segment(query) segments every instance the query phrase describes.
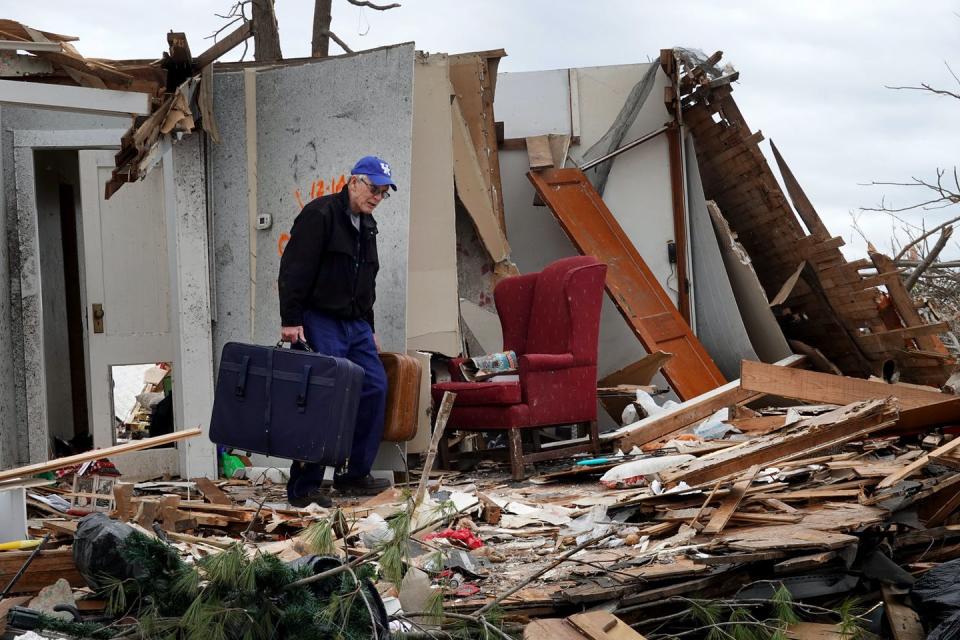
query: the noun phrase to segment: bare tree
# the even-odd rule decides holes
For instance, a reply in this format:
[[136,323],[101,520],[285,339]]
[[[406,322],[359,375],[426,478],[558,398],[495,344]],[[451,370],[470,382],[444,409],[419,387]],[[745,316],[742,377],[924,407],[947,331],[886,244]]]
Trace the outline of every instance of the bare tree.
[[274,0],[252,0],[252,17],[254,30],[255,46],[254,59],[261,62],[271,62],[282,60],[282,54],[280,45],[278,25],[274,8]]
[[[329,43],[331,39],[347,53],[353,53],[352,49],[330,29],[332,20],[332,0],[315,0],[312,40],[312,57],[327,57],[329,53]],[[380,11],[385,11],[400,7],[399,3],[381,5],[365,0],[346,0],[354,6],[369,8]]]

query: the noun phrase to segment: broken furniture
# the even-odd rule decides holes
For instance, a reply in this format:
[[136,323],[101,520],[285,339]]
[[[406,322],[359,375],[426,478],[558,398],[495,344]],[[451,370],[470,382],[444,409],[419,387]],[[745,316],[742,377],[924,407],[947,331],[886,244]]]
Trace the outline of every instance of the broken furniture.
[[[457,399],[448,424],[450,430],[478,431],[507,430],[509,434],[509,450],[513,479],[522,479],[524,464],[597,449],[598,444],[596,391],[599,320],[606,265],[588,256],[560,259],[539,272],[505,279],[495,289],[494,296],[503,331],[505,351],[514,351],[519,357],[519,374],[516,379],[495,379],[485,382],[465,382],[460,369],[461,359],[451,361],[450,370],[453,381],[432,385],[436,405],[445,391],[456,392]],[[573,424],[588,425],[589,443],[560,447],[550,447],[528,454],[522,452],[521,431]],[[534,435],[534,444],[539,449],[539,434]]]

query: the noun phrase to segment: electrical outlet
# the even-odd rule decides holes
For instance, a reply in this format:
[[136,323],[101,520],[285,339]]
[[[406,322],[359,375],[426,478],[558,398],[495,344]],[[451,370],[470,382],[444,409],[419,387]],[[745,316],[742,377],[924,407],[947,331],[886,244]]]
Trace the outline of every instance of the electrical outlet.
[[261,230],[265,230],[269,229],[272,225],[272,216],[269,214],[258,214],[256,220],[256,229]]
[[668,259],[669,263],[673,265],[677,264],[677,249],[675,241],[667,241],[667,247]]

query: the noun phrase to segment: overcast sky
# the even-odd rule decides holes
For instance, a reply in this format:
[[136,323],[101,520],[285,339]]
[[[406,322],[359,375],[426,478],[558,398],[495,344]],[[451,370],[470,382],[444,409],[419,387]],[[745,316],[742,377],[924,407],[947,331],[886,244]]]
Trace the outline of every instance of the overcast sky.
[[[500,48],[508,51],[500,69],[516,71],[644,62],[656,57],[662,47],[685,46],[711,52],[718,50],[742,73],[733,93],[750,126],[775,141],[833,234],[843,236],[851,247],[847,255],[862,252],[863,242],[851,227],[851,214],[886,199],[888,205],[902,206],[926,196],[920,191],[860,186],[871,181],[904,181],[913,176],[934,180],[936,167],[952,167],[957,163],[959,100],[919,92],[886,90],[885,85],[915,85],[923,82],[960,91],[944,64],[950,62],[960,75],[960,2],[869,0],[765,2],[602,0],[591,2],[560,0],[401,0],[402,7],[387,12],[359,9],[342,0],[335,0],[332,30],[356,50],[413,40],[421,50],[447,53]],[[170,29],[186,32],[194,55],[210,44],[203,39],[224,23],[213,14],[228,12],[232,0],[168,0],[162,3],[121,0],[8,1],[2,16],[17,19],[35,28],[78,36],[77,49],[86,56],[123,59],[158,57],[166,48],[165,33]],[[309,56],[313,0],[276,0],[283,56]],[[889,251],[892,220],[881,213],[860,213],[860,226],[875,244]],[[960,214],[960,206],[926,216],[928,225]],[[903,214],[912,224],[921,224],[920,213]],[[953,244],[950,254],[960,257],[960,244]]]

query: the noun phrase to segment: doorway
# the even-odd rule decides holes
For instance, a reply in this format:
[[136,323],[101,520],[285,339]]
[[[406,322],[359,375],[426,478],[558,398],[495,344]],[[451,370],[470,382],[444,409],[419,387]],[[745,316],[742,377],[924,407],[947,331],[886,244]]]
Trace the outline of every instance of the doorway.
[[57,457],[89,450],[93,445],[88,402],[85,321],[83,314],[85,291],[82,245],[82,215],[78,155],[76,150],[38,150],[34,155],[41,292],[43,360],[46,380],[45,398],[51,453]]

